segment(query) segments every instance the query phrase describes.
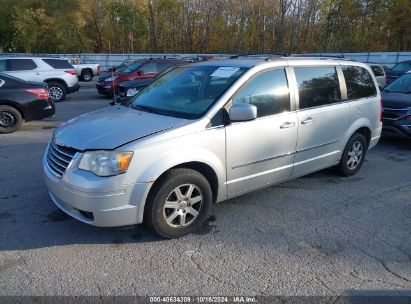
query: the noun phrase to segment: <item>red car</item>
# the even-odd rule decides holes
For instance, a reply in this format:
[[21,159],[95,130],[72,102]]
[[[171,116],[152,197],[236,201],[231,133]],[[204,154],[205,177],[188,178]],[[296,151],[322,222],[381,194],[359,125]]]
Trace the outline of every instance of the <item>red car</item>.
[[117,90],[120,83],[126,81],[130,80],[143,79],[154,78],[163,71],[168,68],[175,65],[179,65],[186,62],[181,60],[169,59],[145,59],[139,60],[132,61],[127,65],[118,69],[112,73],[107,73],[100,76],[96,84],[96,88],[100,94],[109,96],[113,96]]

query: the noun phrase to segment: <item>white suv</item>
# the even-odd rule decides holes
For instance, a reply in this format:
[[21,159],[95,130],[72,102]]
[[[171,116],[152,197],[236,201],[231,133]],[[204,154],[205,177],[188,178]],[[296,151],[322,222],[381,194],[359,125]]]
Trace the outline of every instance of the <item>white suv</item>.
[[40,82],[46,82],[48,85],[50,97],[54,102],[58,102],[64,100],[66,94],[69,94],[79,90],[79,81],[74,68],[68,61],[57,58],[25,57],[0,57],[0,72],[2,72],[27,81]]

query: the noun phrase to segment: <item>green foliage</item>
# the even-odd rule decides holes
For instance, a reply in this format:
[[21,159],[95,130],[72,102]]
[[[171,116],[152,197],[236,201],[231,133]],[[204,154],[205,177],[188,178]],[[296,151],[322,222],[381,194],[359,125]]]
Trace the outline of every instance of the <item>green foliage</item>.
[[295,52],[402,51],[411,49],[411,0],[206,0],[20,0],[0,0],[0,51],[45,52],[118,52],[123,53],[156,52],[238,53],[249,52]]

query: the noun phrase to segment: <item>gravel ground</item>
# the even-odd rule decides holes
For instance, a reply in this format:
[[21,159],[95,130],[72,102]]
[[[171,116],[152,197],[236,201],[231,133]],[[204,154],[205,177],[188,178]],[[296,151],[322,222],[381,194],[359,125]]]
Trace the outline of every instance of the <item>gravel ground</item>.
[[43,181],[41,160],[48,140],[54,128],[70,118],[108,105],[111,100],[97,95],[93,82],[82,86],[81,91],[68,96],[67,100],[57,105],[57,113],[53,118],[25,124],[17,133],[0,136],[0,295],[248,295],[313,295],[392,294],[411,295],[411,141],[383,139],[368,155],[363,167],[357,175],[349,178],[340,177],[331,170],[326,170],[215,205],[208,221],[198,232],[178,240],[161,240],[141,226],[122,228],[95,228],[68,217],[56,208],[49,198]]

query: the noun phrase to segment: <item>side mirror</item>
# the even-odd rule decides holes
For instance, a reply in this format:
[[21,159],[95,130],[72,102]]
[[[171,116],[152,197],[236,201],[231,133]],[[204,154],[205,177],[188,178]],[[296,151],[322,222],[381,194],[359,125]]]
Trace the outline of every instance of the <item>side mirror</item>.
[[257,118],[257,107],[251,104],[242,103],[238,103],[231,106],[229,110],[229,117],[231,122],[235,122],[248,121],[253,120]]
[[137,74],[140,76],[142,76],[144,74],[142,70],[137,70]]

